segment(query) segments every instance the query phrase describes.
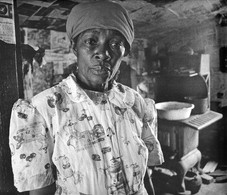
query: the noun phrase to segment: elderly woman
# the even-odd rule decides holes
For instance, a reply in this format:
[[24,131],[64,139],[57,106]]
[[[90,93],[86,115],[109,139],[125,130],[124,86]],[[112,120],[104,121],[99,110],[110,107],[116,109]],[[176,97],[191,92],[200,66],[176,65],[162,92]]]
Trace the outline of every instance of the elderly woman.
[[82,3],[75,6],[72,10],[68,18],[66,27],[68,35],[72,43],[73,51],[77,57],[78,63],[76,70],[59,84],[38,94],[30,100],[19,100],[13,105],[10,129],[10,146],[12,154],[12,163],[15,185],[19,191],[30,191],[30,194],[99,195],[113,194],[118,195],[147,195],[143,180],[147,166],[159,165],[164,161],[160,145],[155,135],[156,123],[156,115],[153,104],[147,106],[141,96],[134,90],[119,83],[114,80],[123,56],[128,55],[134,36],[133,24],[126,10],[117,3],[103,1],[90,3]]

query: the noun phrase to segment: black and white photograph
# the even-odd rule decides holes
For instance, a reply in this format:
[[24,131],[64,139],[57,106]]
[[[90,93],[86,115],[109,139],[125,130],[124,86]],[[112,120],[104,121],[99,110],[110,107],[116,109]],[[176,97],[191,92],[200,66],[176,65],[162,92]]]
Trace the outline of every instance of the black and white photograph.
[[0,195],[227,195],[227,0],[15,0],[0,0]]

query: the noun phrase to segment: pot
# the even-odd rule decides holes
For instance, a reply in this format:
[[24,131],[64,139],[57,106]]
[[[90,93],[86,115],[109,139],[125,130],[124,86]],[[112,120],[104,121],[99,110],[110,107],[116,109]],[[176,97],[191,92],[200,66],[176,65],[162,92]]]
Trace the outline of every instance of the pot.
[[208,108],[208,98],[206,97],[201,97],[191,96],[187,96],[183,98],[187,101],[186,102],[193,104],[194,104],[195,107],[194,108],[192,111],[192,114],[202,114],[206,112],[207,112]]

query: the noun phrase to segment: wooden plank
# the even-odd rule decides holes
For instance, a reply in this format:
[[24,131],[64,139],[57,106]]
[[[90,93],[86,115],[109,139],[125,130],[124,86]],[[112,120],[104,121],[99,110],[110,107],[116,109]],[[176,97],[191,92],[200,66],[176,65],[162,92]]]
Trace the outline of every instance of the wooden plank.
[[211,161],[207,162],[203,169],[203,172],[206,173],[210,173],[214,172],[218,165],[218,163],[214,161]]

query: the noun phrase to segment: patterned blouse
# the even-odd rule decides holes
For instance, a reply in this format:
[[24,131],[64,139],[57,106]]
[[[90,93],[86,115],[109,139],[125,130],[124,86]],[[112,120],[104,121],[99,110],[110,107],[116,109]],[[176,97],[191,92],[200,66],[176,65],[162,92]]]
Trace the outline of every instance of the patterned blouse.
[[163,156],[160,145],[156,137],[157,133],[157,116],[153,100],[146,101],[134,90],[121,84],[115,82],[112,89],[105,93],[83,90],[76,82],[76,77],[72,74],[57,85],[38,94],[29,101],[20,99],[14,104],[11,117],[9,143],[12,155],[12,165],[14,176],[14,183],[19,191],[28,191],[44,187],[56,182],[57,186],[57,190],[55,194],[68,195],[127,195],[131,194],[142,195],[147,195],[143,182],[144,177],[147,165],[151,166],[163,163]]

